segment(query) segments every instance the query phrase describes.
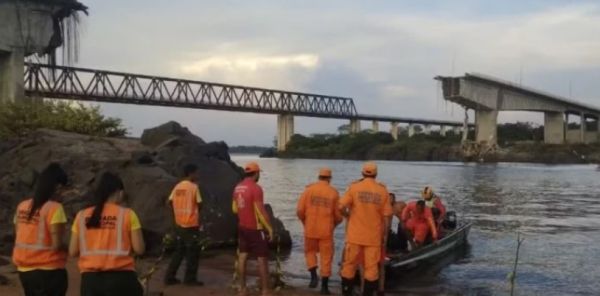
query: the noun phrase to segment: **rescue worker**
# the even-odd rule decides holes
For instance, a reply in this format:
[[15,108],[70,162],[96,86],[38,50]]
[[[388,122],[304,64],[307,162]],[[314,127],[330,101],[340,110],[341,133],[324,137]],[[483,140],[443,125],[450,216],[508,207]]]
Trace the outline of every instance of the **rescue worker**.
[[425,243],[428,236],[430,235],[435,242],[438,238],[437,228],[433,219],[433,216],[430,208],[426,207],[425,201],[421,200],[415,201],[409,202],[402,212],[402,220],[405,227],[412,236],[416,247],[421,246]]
[[120,178],[114,174],[105,171],[101,177],[93,195],[93,206],[83,209],[77,214],[73,223],[69,250],[69,254],[74,257],[79,256],[78,264],[81,275],[81,285],[80,296],[100,296],[115,295],[138,296],[143,295],[143,289],[137,277],[133,255],[142,255],[145,250],[145,244],[143,239],[141,225],[135,212],[124,206],[125,200],[124,185]]
[[427,186],[422,190],[421,195],[427,207],[431,209],[437,209],[432,212],[437,225],[439,227],[446,216],[446,209],[440,197],[435,194],[430,186]]
[[165,275],[164,281],[166,285],[172,285],[181,283],[176,277],[177,272],[185,256],[186,265],[183,284],[193,286],[203,286],[203,282],[197,280],[197,274],[200,249],[199,243],[200,221],[200,213],[202,202],[200,190],[197,184],[199,177],[199,170],[197,166],[193,164],[187,164],[183,169],[184,179],[175,186],[170,195],[168,200],[170,205],[173,210],[175,223],[175,249]]
[[15,227],[15,244],[12,259],[17,268],[19,278],[26,296],[40,295],[59,296],[65,295],[68,287],[68,279],[65,267],[67,255],[66,248],[63,244],[64,231],[67,220],[62,206],[60,202],[68,181],[67,175],[58,164],[53,163],[44,169],[38,178],[33,197],[23,201],[18,205],[14,219]]
[[260,168],[258,164],[254,162],[247,163],[244,167],[245,177],[234,189],[232,207],[233,212],[237,214],[239,222],[238,229],[238,247],[239,251],[238,260],[240,287],[240,295],[247,295],[246,280],[246,264],[249,256],[257,258],[262,294],[264,296],[269,295],[269,289],[268,252],[269,254],[268,244],[273,238],[273,229],[269,220],[267,212],[264,205],[262,188],[257,184],[260,178]]
[[389,194],[385,186],[375,180],[377,176],[377,166],[373,163],[365,163],[362,172],[363,178],[351,184],[340,202],[340,209],[343,215],[348,217],[344,255],[341,271],[342,281],[342,292],[344,296],[352,295],[357,267],[362,261],[364,265],[364,276],[365,282],[362,295],[372,296],[377,289],[379,274],[379,265],[382,255],[382,249],[385,245],[392,215],[392,210],[389,198]]
[[309,287],[314,288],[318,286],[317,267],[318,269],[317,252],[320,256],[321,294],[324,295],[331,295],[328,285],[331,274],[334,251],[333,232],[335,228],[343,219],[338,209],[339,197],[338,191],[330,185],[332,174],[331,168],[323,168],[319,170],[318,181],[306,187],[299,200],[297,206],[297,215],[304,227],[305,256],[307,267],[310,273],[311,278]]

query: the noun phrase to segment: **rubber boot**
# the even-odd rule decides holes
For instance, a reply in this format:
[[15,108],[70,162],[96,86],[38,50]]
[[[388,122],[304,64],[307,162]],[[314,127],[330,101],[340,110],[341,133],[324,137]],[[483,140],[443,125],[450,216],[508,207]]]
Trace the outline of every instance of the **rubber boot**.
[[323,295],[331,295],[331,294],[328,287],[329,278],[328,277],[324,277],[322,278],[321,289],[320,294]]
[[364,288],[363,292],[363,296],[373,296],[376,291],[377,291],[378,285],[378,281],[369,281],[365,280]]
[[353,296],[354,284],[354,279],[350,279],[342,278],[342,295],[345,296]]
[[317,268],[315,267],[310,269],[309,268],[310,273],[311,279],[310,278],[309,288],[316,288],[318,285],[318,277],[316,272]]

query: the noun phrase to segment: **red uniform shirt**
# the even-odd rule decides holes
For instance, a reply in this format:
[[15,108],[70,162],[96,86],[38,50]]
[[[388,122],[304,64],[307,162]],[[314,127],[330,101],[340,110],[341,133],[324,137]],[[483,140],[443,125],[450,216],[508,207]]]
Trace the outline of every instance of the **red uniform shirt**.
[[267,213],[264,207],[263,197],[263,193],[262,189],[255,181],[250,178],[246,178],[234,188],[232,208],[234,213],[237,213],[239,222],[239,227],[247,229],[260,230],[266,230],[270,233],[272,233],[272,228],[268,219]]

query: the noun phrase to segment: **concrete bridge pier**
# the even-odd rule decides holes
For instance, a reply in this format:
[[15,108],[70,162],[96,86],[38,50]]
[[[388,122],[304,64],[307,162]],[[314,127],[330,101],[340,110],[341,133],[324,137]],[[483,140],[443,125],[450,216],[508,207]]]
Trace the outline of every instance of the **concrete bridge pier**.
[[564,114],[561,112],[544,112],[544,142],[547,144],[563,144],[565,140],[565,123]]
[[280,114],[277,118],[277,126],[278,130],[277,137],[277,151],[286,151],[286,146],[289,142],[294,133],[294,116],[290,114]]
[[431,125],[427,124],[425,126],[424,124],[423,133],[426,135],[430,135],[431,133]]
[[444,137],[446,136],[447,132],[447,127],[443,125],[441,125],[440,128],[440,135]]
[[399,123],[397,122],[391,122],[390,134],[394,140],[398,140],[398,133],[399,127],[398,129]]
[[408,137],[412,137],[416,134],[415,125],[413,124],[409,124],[408,127]]
[[5,101],[10,101],[12,102],[20,100],[24,95],[24,51],[18,48],[14,48],[12,52],[0,51],[0,100]]
[[355,134],[360,132],[361,130],[360,120],[356,119],[351,119],[350,122],[350,134]]
[[379,131],[379,122],[375,120],[373,120],[372,123],[372,132],[374,133],[378,133]]
[[476,141],[476,142],[481,143],[487,143],[488,145],[492,145],[497,144],[497,124],[498,110],[492,110],[488,111],[486,110],[475,110]]

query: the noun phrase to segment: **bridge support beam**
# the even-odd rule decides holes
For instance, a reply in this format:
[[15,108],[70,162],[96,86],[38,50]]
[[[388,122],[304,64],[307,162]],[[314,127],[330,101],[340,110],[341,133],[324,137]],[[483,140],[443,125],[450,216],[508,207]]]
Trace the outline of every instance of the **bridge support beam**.
[[390,134],[394,140],[398,140],[398,136],[399,124],[398,122],[391,122]]
[[441,125],[440,128],[440,135],[443,137],[445,137],[447,133],[447,126]]
[[491,145],[497,144],[497,123],[498,111],[496,110],[487,111],[481,110],[475,110],[476,139],[476,142]]
[[544,142],[547,144],[563,144],[565,141],[565,122],[563,113],[559,112],[544,112]]
[[423,133],[426,135],[430,135],[431,133],[431,126],[430,124],[426,124],[425,126],[424,124]]
[[379,122],[375,120],[373,120],[372,123],[372,132],[374,133],[378,133],[379,131]]
[[277,136],[277,151],[286,151],[286,146],[289,142],[294,133],[294,119],[293,115],[289,114],[282,114],[277,116],[277,127],[278,131]]
[[360,120],[356,119],[351,119],[350,122],[350,134],[355,134],[360,132],[361,130]]
[[0,51],[0,101],[9,101],[13,102],[22,99],[24,96],[24,55],[23,51],[15,47],[12,52],[8,52]]
[[408,127],[408,137],[413,137],[415,134],[416,133],[415,126],[414,124],[409,124]]

